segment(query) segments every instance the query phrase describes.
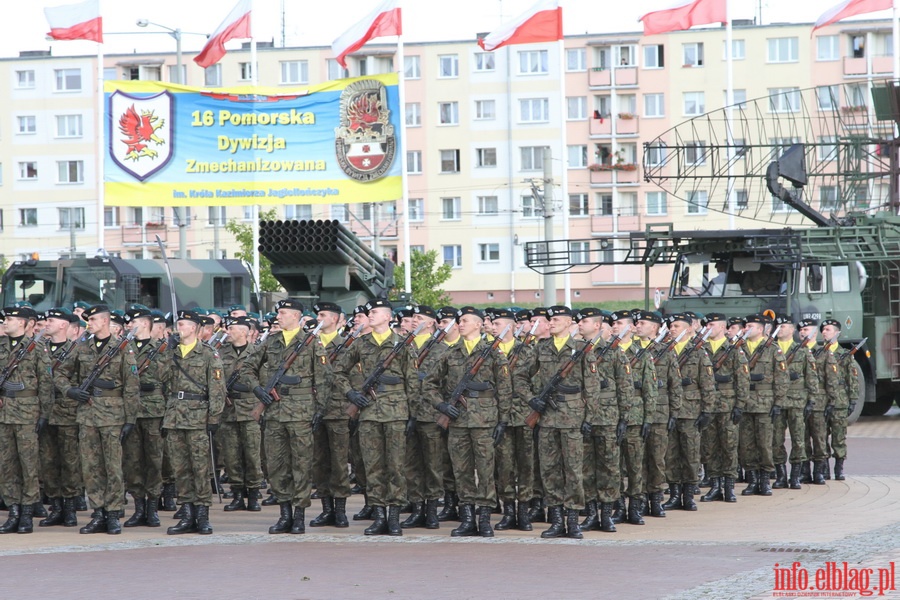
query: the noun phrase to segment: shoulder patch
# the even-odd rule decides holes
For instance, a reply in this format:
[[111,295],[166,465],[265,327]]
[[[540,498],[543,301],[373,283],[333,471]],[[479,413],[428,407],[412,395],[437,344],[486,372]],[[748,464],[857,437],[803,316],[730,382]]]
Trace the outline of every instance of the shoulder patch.
[[745,374],[748,374],[749,372],[749,368],[747,363],[745,363],[741,365],[743,370]]
[[323,365],[327,364],[327,359],[325,355],[322,355],[318,358],[320,358],[320,361]]
[[217,368],[213,370],[213,379],[217,381],[221,380],[222,374],[222,370]]
[[626,374],[630,374],[631,373],[631,369],[630,364],[627,363],[624,365]]

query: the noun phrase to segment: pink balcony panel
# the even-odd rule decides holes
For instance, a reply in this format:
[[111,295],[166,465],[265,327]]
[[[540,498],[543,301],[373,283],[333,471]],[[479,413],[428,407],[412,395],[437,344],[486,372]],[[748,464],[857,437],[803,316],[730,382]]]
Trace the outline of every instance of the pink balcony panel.
[[607,86],[611,85],[610,71],[608,69],[592,68],[589,72],[589,86],[595,87],[598,86]]
[[598,118],[590,118],[590,135],[611,135],[612,121],[609,117],[600,119]]
[[861,58],[845,57],[843,60],[843,71],[844,75],[866,75],[866,58]]

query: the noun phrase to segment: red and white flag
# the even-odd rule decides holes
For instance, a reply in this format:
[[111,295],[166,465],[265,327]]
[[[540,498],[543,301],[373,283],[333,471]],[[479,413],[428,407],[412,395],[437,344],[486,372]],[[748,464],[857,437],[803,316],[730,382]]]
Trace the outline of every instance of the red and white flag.
[[893,0],[843,0],[843,1],[824,12],[817,20],[813,28],[813,32],[817,29],[846,18],[855,15],[891,9],[893,6]]
[[638,20],[644,24],[644,35],[651,35],[674,31],[686,30],[697,25],[727,22],[727,15],[726,0],[691,0],[679,4],[671,8],[647,13]]
[[251,28],[251,12],[252,0],[238,0],[237,4],[209,38],[205,46],[193,60],[202,68],[207,68],[217,63],[226,53],[224,45],[227,41],[234,39],[244,39],[252,37]]
[[92,40],[102,44],[102,19],[100,15],[99,0],[87,0],[81,3],[45,8],[44,12],[50,28],[49,37],[58,40]]
[[332,43],[332,49],[336,60],[342,67],[347,68],[345,57],[360,48],[372,39],[388,36],[401,35],[402,31],[401,9],[397,0],[384,0],[371,13],[348,29]]
[[503,46],[510,45],[556,41],[562,39],[562,9],[559,5],[557,0],[541,0],[527,11],[515,19],[500,26],[497,30],[493,31],[483,38],[478,40],[478,44],[486,51],[493,51]]

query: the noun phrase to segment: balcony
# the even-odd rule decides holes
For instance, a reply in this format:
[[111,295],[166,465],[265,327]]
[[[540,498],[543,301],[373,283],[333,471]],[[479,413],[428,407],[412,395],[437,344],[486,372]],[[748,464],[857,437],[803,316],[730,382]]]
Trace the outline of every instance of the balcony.
[[[615,86],[635,86],[638,82],[638,72],[636,66],[620,66],[615,68]],[[596,67],[589,70],[589,87],[608,87],[612,85],[612,72],[609,68]]]
[[[616,122],[616,135],[635,135],[639,132],[638,122],[638,118],[630,113],[619,113],[615,120]],[[612,135],[612,118],[608,116],[604,118],[592,118],[590,121],[590,135],[595,136]]]
[[843,74],[846,76],[858,76],[867,74],[867,66],[865,58],[845,57],[843,60]]
[[[592,235],[605,235],[615,231],[622,232],[641,231],[643,227],[641,216],[631,214],[627,215],[619,214],[615,216],[611,215],[591,215],[591,231]],[[627,209],[631,211],[634,209]]]
[[610,185],[614,183],[623,184],[636,184],[639,180],[639,175],[637,165],[630,163],[624,163],[615,165],[592,165],[590,168],[590,180],[591,184]]

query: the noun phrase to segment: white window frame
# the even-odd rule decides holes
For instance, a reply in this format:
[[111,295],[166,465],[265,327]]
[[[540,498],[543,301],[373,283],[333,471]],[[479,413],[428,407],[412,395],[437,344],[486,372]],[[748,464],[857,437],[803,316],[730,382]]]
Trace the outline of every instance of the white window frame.
[[439,68],[438,75],[439,79],[459,78],[459,59],[458,54],[446,54],[444,55],[438,55]]
[[405,122],[407,127],[420,127],[422,123],[421,104],[417,102],[413,103],[406,103],[405,108]]
[[[212,227],[217,226],[215,220],[218,219],[218,226],[223,227],[227,222],[227,206],[208,206],[207,214],[206,225]],[[289,205],[285,205],[285,210]],[[218,212],[218,218],[216,215]],[[286,218],[288,218],[286,213]]]
[[[38,161],[18,161],[18,180],[25,181],[33,181],[38,179],[39,174]],[[33,176],[29,176],[30,171],[33,171]]]
[[[58,210],[59,231],[84,230],[85,228],[85,211],[84,207],[59,207]],[[71,224],[73,217],[74,215],[74,225],[64,226],[64,220],[68,220]]]
[[489,242],[487,243],[478,243],[478,254],[480,263],[500,263],[500,243]]
[[546,146],[520,146],[520,171],[543,171],[543,150]]
[[252,63],[248,61],[243,62],[238,62],[238,81],[251,81],[253,78],[253,71],[254,69]]
[[779,37],[777,38],[767,38],[767,63],[773,64],[798,62],[799,58],[799,37]]
[[800,111],[800,106],[802,101],[800,89],[796,87],[788,87],[784,88],[768,88],[769,102],[769,113],[796,113]]
[[486,195],[484,196],[476,196],[476,202],[477,214],[480,216],[495,216],[499,214],[499,197],[495,195]]
[[475,109],[474,120],[481,121],[496,120],[496,100],[492,99],[482,99],[480,100],[475,100]]
[[[456,174],[460,172],[460,151],[457,149],[440,149],[441,165],[441,173],[446,174]],[[452,170],[445,170],[445,161],[452,160],[454,164]],[[453,153],[452,157],[447,155],[446,153]]]
[[568,48],[566,51],[566,72],[583,72],[587,70],[586,59],[586,48]]
[[307,60],[288,60],[279,62],[280,70],[280,85],[286,85],[308,84],[309,80],[309,64]]
[[[461,208],[461,198],[457,196],[451,197],[441,197],[441,221],[458,221],[462,219]],[[446,211],[449,206],[450,210]]]
[[570,96],[566,98],[567,112],[567,120],[585,120],[587,117],[587,96]]
[[410,198],[408,201],[408,214],[410,222],[420,222],[424,221],[424,200],[421,198]]
[[[683,114],[686,116],[698,116],[706,113],[705,102],[705,92],[701,91],[694,91],[690,92],[683,92]],[[688,110],[693,105],[693,111]]]
[[36,227],[39,225],[38,216],[38,209],[35,207],[18,208],[19,216],[19,227]]
[[684,164],[688,166],[697,166],[706,164],[707,158],[706,146],[705,141],[696,141],[692,140],[684,143]]
[[576,218],[587,217],[590,213],[589,194],[585,193],[571,193],[568,195],[569,201],[569,217]]
[[708,214],[708,192],[705,190],[695,190],[687,192],[685,214],[688,216],[702,216]]
[[704,46],[703,42],[682,43],[682,65],[692,67],[701,67],[705,65]]
[[497,165],[497,149],[494,147],[480,147],[475,149],[476,159],[475,164],[476,168],[495,168]]
[[[840,89],[839,85],[835,84],[836,85],[820,86],[816,87],[816,100],[818,110],[825,112],[838,110],[840,106]],[[828,101],[823,102],[824,99]]]
[[532,76],[533,75],[544,75],[549,73],[549,56],[547,50],[533,50],[521,51],[518,51],[518,75]]
[[649,44],[643,46],[643,69],[662,69],[665,65],[665,46],[662,44]]
[[567,164],[569,169],[587,168],[588,164],[588,153],[586,144],[579,145],[567,145]]
[[[744,39],[732,39],[732,60],[745,60],[745,52],[746,44]],[[727,42],[723,41],[723,49],[722,60],[727,60],[726,52],[727,48]]]
[[[57,161],[57,184],[64,185],[84,184],[84,162],[80,160],[64,160],[62,161]],[[74,166],[74,180],[71,180],[72,172]],[[64,172],[66,175],[65,179],[63,176]]]
[[222,86],[222,75],[221,62],[204,68],[204,86],[213,88]]
[[[63,69],[55,69],[54,72],[55,78],[54,91],[59,93],[72,92],[80,92],[83,88],[83,78],[80,68],[65,68]],[[77,87],[69,87],[69,78],[74,76],[77,72]]]
[[35,82],[35,71],[32,69],[23,69],[21,70],[16,70],[16,80],[15,89],[34,89],[36,85]]
[[533,219],[540,218],[543,214],[543,210],[539,202],[530,194],[526,194],[521,197],[521,211],[523,219]]
[[120,207],[116,206],[108,206],[104,208],[104,228],[115,228],[119,227],[120,221]]
[[313,212],[312,211],[312,205],[306,204],[284,204],[285,219],[294,220],[308,220],[312,219]]
[[[56,129],[56,138],[79,138],[83,137],[83,116],[80,114],[68,114],[64,115],[55,115]],[[68,133],[74,130],[74,133]],[[70,126],[74,123],[74,127]]]
[[[328,80],[333,81],[341,79],[349,78],[349,69],[342,66],[334,59],[326,59],[326,68]],[[407,76],[407,79],[413,79],[415,78]],[[406,60],[413,57],[405,57]]]
[[648,216],[666,216],[668,205],[666,191],[652,191],[645,193],[645,214]]
[[473,56],[473,72],[480,73],[491,72],[495,72],[495,57],[493,52],[475,52]]
[[459,103],[456,101],[449,101],[447,102],[438,102],[438,126],[459,126]]
[[[462,269],[462,245],[442,245],[442,250],[441,254],[442,264],[449,264],[452,269]],[[448,257],[448,249],[451,256]]]
[[840,60],[840,35],[821,35],[816,37],[816,61],[822,62],[835,61]]
[[661,93],[643,94],[644,104],[644,112],[643,116],[646,118],[665,118],[665,94]]
[[519,100],[519,123],[525,124],[540,123],[547,123],[550,119],[549,98],[526,98]]
[[20,115],[16,117],[17,125],[17,135],[35,135],[37,132],[36,119],[36,115]]
[[422,174],[422,151],[418,150],[410,150],[406,152],[407,162],[407,173],[411,175],[414,174]]
[[406,55],[404,58],[404,75],[405,79],[410,80],[421,79],[421,60],[419,55]]
[[570,241],[568,245],[568,251],[571,264],[575,265],[582,264],[588,264],[590,260],[590,254],[591,250],[590,245],[590,241]]

